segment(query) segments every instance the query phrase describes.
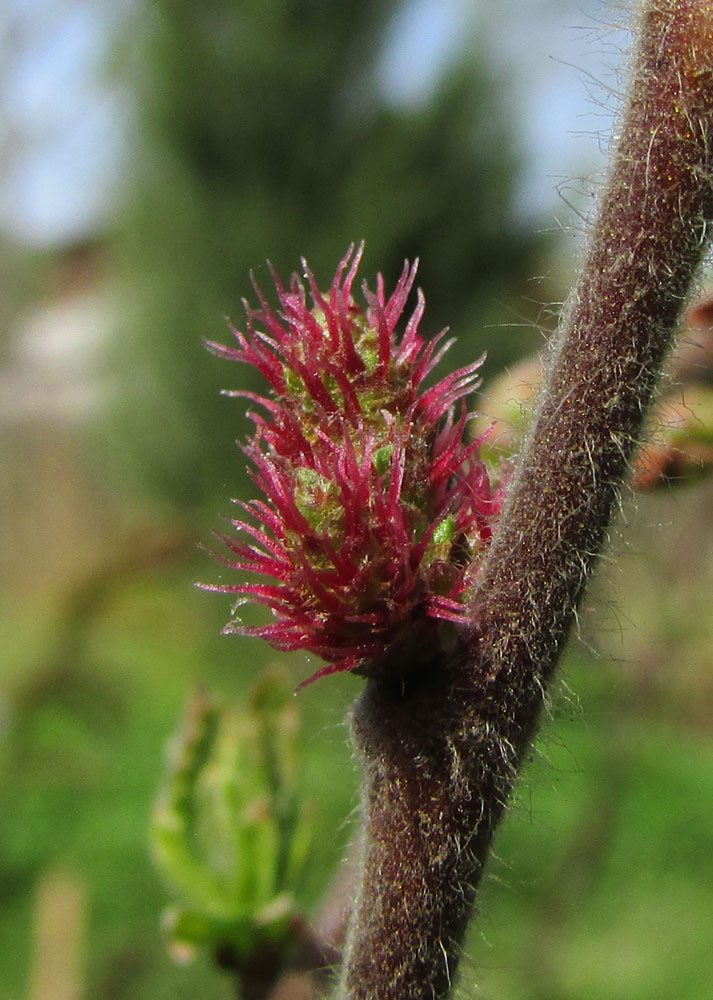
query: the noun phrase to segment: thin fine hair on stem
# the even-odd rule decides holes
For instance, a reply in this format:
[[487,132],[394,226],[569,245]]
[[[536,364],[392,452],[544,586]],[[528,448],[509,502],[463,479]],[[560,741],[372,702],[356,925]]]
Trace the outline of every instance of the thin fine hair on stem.
[[710,0],[647,0],[639,9],[630,83],[608,177],[591,230],[580,278],[563,312],[530,435],[525,444],[494,537],[484,557],[467,623],[457,626],[446,643],[436,622],[391,649],[389,666],[372,674],[352,713],[352,734],[363,769],[364,836],[360,885],[351,920],[339,990],[340,1000],[432,1000],[449,994],[493,834],[502,815],[520,767],[528,755],[550,681],[586,585],[607,538],[610,521],[689,288],[707,245],[713,213],[713,13]]

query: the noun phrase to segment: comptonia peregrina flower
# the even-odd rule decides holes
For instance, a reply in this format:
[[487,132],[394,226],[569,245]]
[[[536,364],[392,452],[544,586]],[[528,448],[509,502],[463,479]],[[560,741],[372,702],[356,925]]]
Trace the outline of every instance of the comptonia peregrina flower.
[[419,332],[425,301],[419,289],[416,306],[400,334],[397,330],[418,267],[406,265],[389,299],[379,274],[375,293],[363,285],[364,309],[355,303],[352,292],[364,246],[343,257],[328,292],[321,292],[307,264],[302,262],[307,288],[294,274],[288,290],[274,274],[280,309],[274,310],[255,283],[260,310],[246,304],[246,332],[233,329],[238,346],[207,345],[219,356],[255,366],[270,384],[269,394],[227,393],[249,399],[260,408],[250,415],[256,431],[243,447],[262,498],[240,504],[247,518],[233,521],[237,536],[219,535],[233,555],[221,560],[233,569],[259,578],[207,589],[240,595],[236,607],[249,602],[267,605],[274,619],[268,624],[248,627],[236,619],[225,631],[262,637],[279,650],[308,650],[329,662],[315,677],[346,669],[369,673],[391,644],[429,619],[456,623],[464,621],[482,550],[487,546],[502,502],[502,489],[494,490],[478,451],[482,439],[467,443],[465,432],[469,417],[464,398],[478,385],[477,374],[482,358],[427,387],[425,381],[453,342],[444,340],[446,330],[427,342]]

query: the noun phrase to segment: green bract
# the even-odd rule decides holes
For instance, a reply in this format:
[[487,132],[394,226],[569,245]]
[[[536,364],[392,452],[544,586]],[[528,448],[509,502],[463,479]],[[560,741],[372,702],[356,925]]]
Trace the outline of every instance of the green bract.
[[255,688],[243,709],[230,708],[199,692],[192,697],[179,732],[171,745],[163,790],[154,812],[151,829],[153,855],[160,871],[175,893],[176,905],[167,913],[167,928],[174,944],[191,947],[206,946],[223,954],[229,953],[236,967],[249,964],[254,955],[268,947],[277,961],[293,940],[291,919],[296,915],[295,896],[311,845],[312,825],[309,812],[297,799],[297,714],[288,686],[274,675],[268,675]]

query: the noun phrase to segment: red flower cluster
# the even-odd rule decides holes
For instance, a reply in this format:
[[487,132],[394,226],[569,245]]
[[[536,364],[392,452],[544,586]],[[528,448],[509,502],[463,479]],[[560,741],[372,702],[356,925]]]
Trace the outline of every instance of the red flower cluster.
[[418,331],[425,303],[420,289],[416,307],[400,337],[396,331],[415,278],[416,266],[405,265],[393,294],[387,299],[381,274],[374,294],[364,285],[365,310],[357,307],[351,294],[364,246],[343,257],[328,293],[321,293],[307,264],[302,262],[310,294],[295,274],[288,290],[273,273],[281,309],[274,311],[255,284],[261,308],[255,311],[246,304],[247,332],[233,330],[238,346],[207,345],[221,357],[255,366],[270,383],[270,396],[233,392],[258,404],[262,412],[250,413],[256,432],[243,449],[252,463],[252,478],[266,498],[240,504],[250,519],[232,521],[239,537],[220,536],[235,557],[222,559],[229,567],[265,578],[265,582],[245,582],[206,589],[242,595],[236,606],[252,601],[270,607],[274,621],[261,627],[232,622],[225,631],[262,637],[279,650],[307,649],[330,662],[314,676],[355,668],[382,653],[402,630],[424,617],[464,622],[467,597],[477,572],[478,554],[488,544],[503,492],[493,490],[477,449],[483,440],[464,442],[468,417],[464,397],[478,385],[477,372],[482,359],[447,376],[428,388],[423,384],[453,342],[443,342],[446,330],[427,343]]

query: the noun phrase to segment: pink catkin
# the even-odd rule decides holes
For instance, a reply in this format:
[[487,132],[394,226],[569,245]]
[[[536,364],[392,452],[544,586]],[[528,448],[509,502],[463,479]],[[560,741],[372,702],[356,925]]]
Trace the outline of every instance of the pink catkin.
[[275,312],[254,282],[261,309],[246,308],[247,330],[233,330],[237,346],[207,345],[222,358],[254,366],[269,382],[269,396],[240,391],[226,393],[255,403],[260,410],[250,414],[256,429],[242,449],[252,464],[251,477],[266,499],[240,505],[252,520],[232,520],[237,537],[218,535],[232,555],[218,557],[231,569],[268,578],[267,582],[239,582],[205,589],[238,595],[238,606],[247,602],[269,607],[274,620],[266,625],[245,625],[236,619],[225,631],[262,637],[279,650],[307,650],[331,662],[314,676],[361,667],[364,661],[380,656],[403,629],[424,618],[461,622],[477,571],[477,557],[486,546],[502,502],[502,489],[494,489],[478,453],[480,441],[468,442],[465,397],[476,388],[482,358],[426,388],[424,382],[454,341],[443,341],[446,331],[427,342],[418,329],[425,305],[422,292],[401,336],[396,332],[415,281],[416,265],[405,264],[393,294],[387,299],[382,276],[378,277],[376,294],[363,287],[365,310],[356,305],[352,293],[364,246],[344,255],[327,294],[321,292],[306,262],[302,262],[308,291],[294,274],[288,290],[273,272],[280,310]]

